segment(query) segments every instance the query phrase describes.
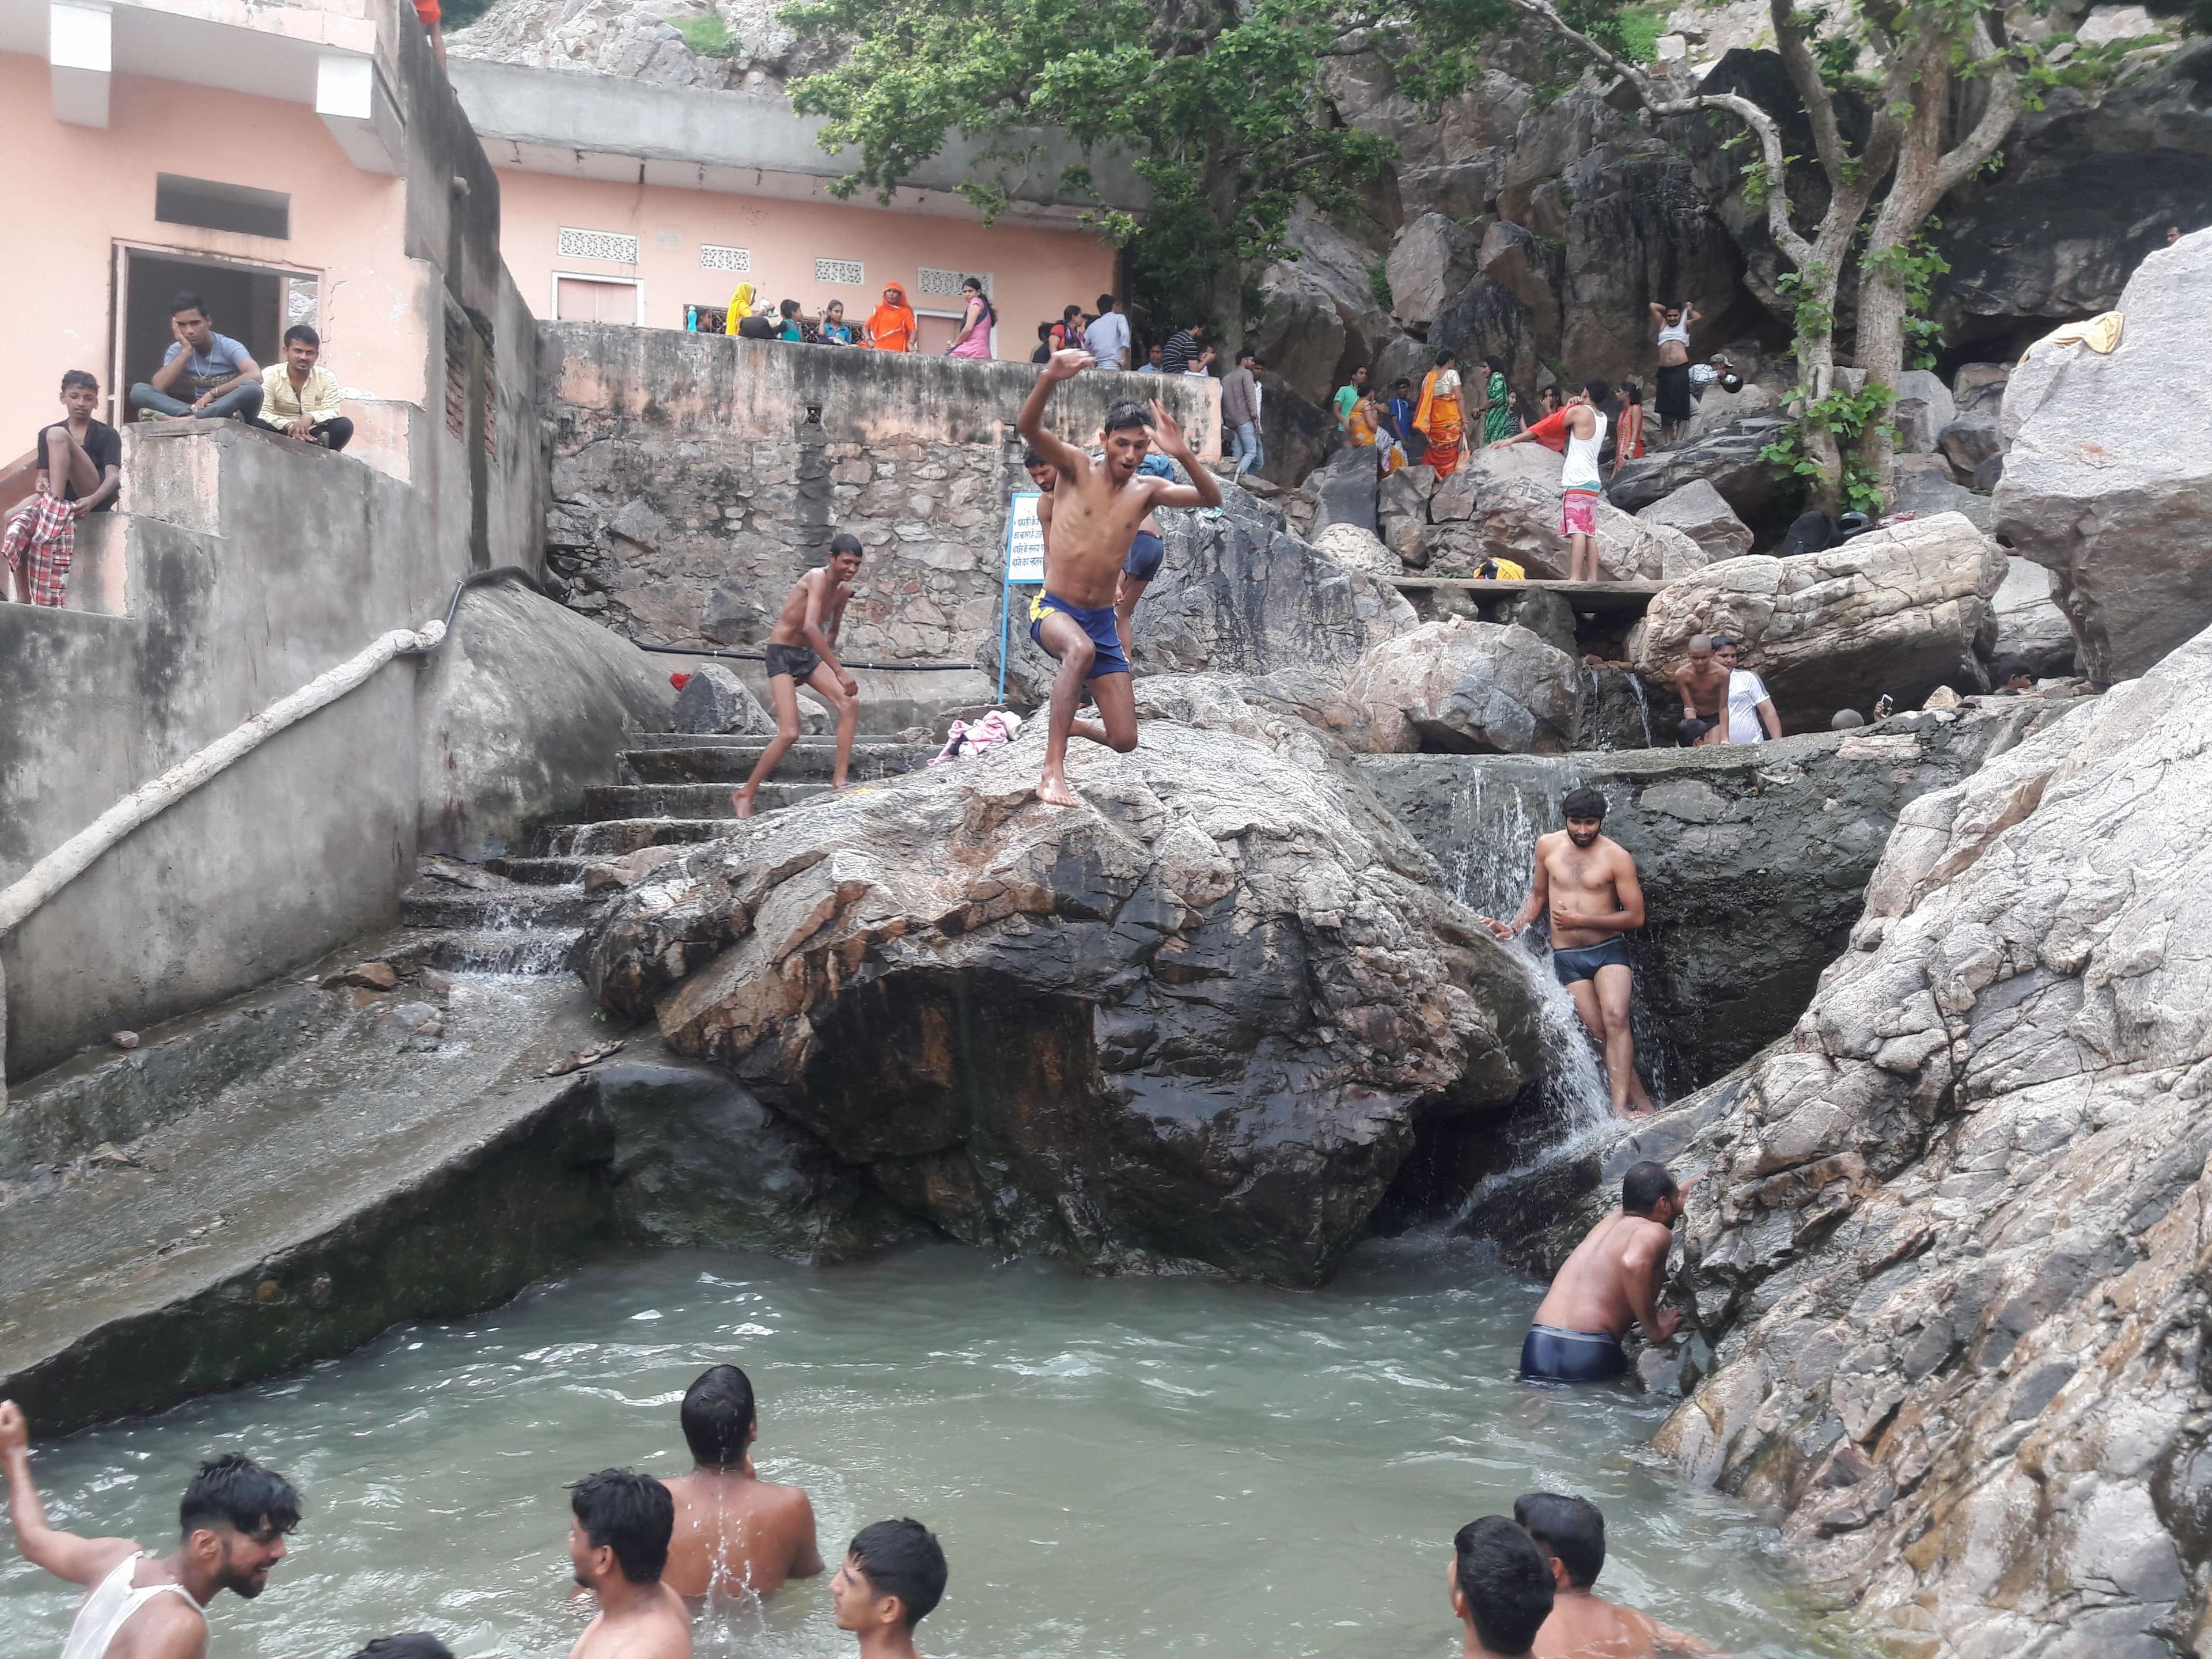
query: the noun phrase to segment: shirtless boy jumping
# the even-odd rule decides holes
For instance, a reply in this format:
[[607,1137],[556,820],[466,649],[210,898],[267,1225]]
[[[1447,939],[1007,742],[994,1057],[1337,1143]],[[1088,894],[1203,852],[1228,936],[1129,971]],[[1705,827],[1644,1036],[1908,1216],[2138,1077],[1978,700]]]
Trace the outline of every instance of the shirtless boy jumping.
[[1694,737],[1684,732],[1683,746],[1707,746],[1726,743],[1725,716],[1730,677],[1729,668],[1715,660],[1715,646],[1709,635],[1692,635],[1686,643],[1686,661],[1676,671],[1673,679],[1681,704],[1684,726],[1697,721],[1705,728]]
[[1644,926],[1645,907],[1633,860],[1625,848],[1601,834],[1607,804],[1601,792],[1583,787],[1569,793],[1561,805],[1565,828],[1538,838],[1531,895],[1510,924],[1482,917],[1485,925],[1502,941],[1517,938],[1549,907],[1553,968],[1589,1032],[1601,1044],[1613,1110],[1618,1116],[1650,1111],[1652,1104],[1636,1073],[1630,1016],[1632,971],[1623,934]]
[[1658,1311],[1656,1302],[1664,1278],[1674,1222],[1686,1212],[1686,1191],[1658,1162],[1644,1161],[1634,1165],[1624,1175],[1621,1206],[1594,1226],[1564,1264],[1535,1313],[1523,1346],[1520,1368],[1522,1377],[1561,1382],[1603,1382],[1625,1374],[1629,1364],[1620,1340],[1632,1322],[1641,1324],[1648,1341],[1663,1343],[1679,1328],[1682,1316],[1676,1310]]
[[[1037,793],[1040,800],[1061,806],[1080,804],[1065,779],[1065,752],[1071,732],[1126,753],[1137,746],[1137,729],[1129,665],[1118,633],[1115,604],[1121,577],[1141,524],[1154,507],[1218,507],[1223,499],[1218,483],[1192,453],[1163,404],[1116,404],[1109,412],[1103,432],[1104,456],[1097,462],[1045,429],[1044,416],[1053,385],[1079,374],[1091,361],[1085,352],[1070,349],[1053,354],[1022,408],[1016,426],[1025,442],[1057,475],[1049,498],[1054,505],[1045,549],[1045,584],[1030,609],[1030,636],[1061,665],[1051,696],[1047,753]],[[1194,483],[1184,486],[1138,472],[1156,430],[1163,450],[1182,465]],[[1076,711],[1086,679],[1098,704],[1100,720],[1077,720]]]
[[857,720],[857,681],[841,665],[834,646],[864,555],[859,541],[848,532],[833,538],[828,565],[807,573],[793,586],[765,646],[766,664],[779,726],[745,784],[732,795],[736,817],[742,820],[754,816],[757,792],[801,732],[796,686],[804,681],[833,705],[839,718],[832,789],[844,788]]

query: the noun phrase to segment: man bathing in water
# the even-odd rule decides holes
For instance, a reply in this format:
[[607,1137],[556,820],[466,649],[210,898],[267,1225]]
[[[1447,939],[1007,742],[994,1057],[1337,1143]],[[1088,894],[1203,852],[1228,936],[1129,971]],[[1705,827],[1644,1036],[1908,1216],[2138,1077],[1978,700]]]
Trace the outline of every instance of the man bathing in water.
[[1714,643],[1710,635],[1700,634],[1691,636],[1686,644],[1686,660],[1673,677],[1680,702],[1685,728],[1696,722],[1700,729],[1693,735],[1686,730],[1683,736],[1684,745],[1703,746],[1724,744],[1728,738],[1723,725],[1730,681],[1730,668],[1717,661]]
[[179,1505],[181,1541],[173,1553],[156,1559],[128,1538],[89,1539],[52,1528],[30,1476],[27,1419],[13,1401],[0,1401],[0,1463],[4,1466],[15,1540],[25,1559],[56,1576],[90,1589],[64,1646],[70,1659],[204,1659],[209,1644],[204,1607],[224,1589],[250,1601],[262,1593],[272,1568],[287,1553],[283,1536],[300,1522],[299,1498],[286,1480],[241,1455],[230,1454],[202,1464]]
[[[1133,698],[1115,607],[1122,575],[1140,527],[1155,507],[1218,507],[1223,499],[1218,483],[1197,460],[1163,404],[1116,404],[1109,412],[1103,432],[1103,455],[1097,462],[1045,429],[1044,416],[1053,385],[1080,372],[1090,361],[1085,352],[1063,349],[1045,364],[1018,418],[1018,429],[1031,451],[1055,473],[1044,556],[1046,583],[1030,609],[1030,636],[1061,665],[1052,691],[1047,752],[1037,795],[1048,805],[1079,805],[1065,776],[1065,753],[1071,733],[1127,753],[1138,743]],[[1194,483],[1180,485],[1139,471],[1156,431],[1164,453],[1182,464]],[[1099,708],[1098,721],[1075,719],[1086,679]]]
[[683,1401],[679,1420],[696,1464],[692,1473],[665,1481],[674,1504],[674,1525],[663,1582],[687,1600],[713,1595],[772,1595],[789,1578],[811,1577],[823,1571],[811,1504],[802,1489],[761,1481],[754,1473],[750,1449],[758,1434],[756,1401],[750,1381],[737,1366],[710,1367],[692,1383]]
[[570,1659],[691,1659],[690,1615],[682,1599],[662,1581],[672,1532],[672,1499],[662,1483],[629,1470],[609,1468],[582,1479],[571,1486],[573,1516],[568,1540],[575,1583],[594,1596],[599,1609],[571,1650]]
[[858,539],[847,532],[833,538],[828,565],[807,573],[793,586],[765,646],[766,665],[779,726],[745,784],[732,797],[736,817],[745,820],[755,814],[757,792],[801,732],[796,687],[804,682],[830,702],[839,719],[832,789],[844,788],[857,720],[857,683],[836,655],[835,643],[864,555]]
[[1548,907],[1554,974],[1568,991],[1584,1024],[1601,1047],[1615,1115],[1649,1112],[1652,1104],[1636,1072],[1629,1012],[1633,973],[1623,934],[1645,925],[1645,907],[1632,856],[1601,832],[1607,804],[1600,792],[1583,787],[1569,793],[1561,805],[1566,827],[1538,838],[1531,894],[1510,924],[1482,917],[1485,925],[1502,941],[1519,937]]
[[1583,1498],[1537,1492],[1522,1496],[1514,1502],[1514,1519],[1544,1555],[1555,1583],[1553,1608],[1538,1632],[1532,1648],[1535,1659],[1655,1659],[1661,1651],[1694,1656],[1714,1654],[1717,1650],[1696,1638],[1665,1626],[1641,1612],[1596,1595],[1591,1588],[1606,1559],[1604,1518],[1597,1505]]
[[1632,1166],[1624,1176],[1621,1206],[1594,1226],[1562,1267],[1537,1310],[1522,1348],[1520,1373],[1525,1378],[1570,1382],[1607,1381],[1622,1375],[1629,1365],[1620,1340],[1632,1322],[1640,1325],[1650,1342],[1665,1342],[1680,1326],[1680,1312],[1656,1310],[1675,1219],[1684,1214],[1686,1193],[1662,1164],[1646,1160]]

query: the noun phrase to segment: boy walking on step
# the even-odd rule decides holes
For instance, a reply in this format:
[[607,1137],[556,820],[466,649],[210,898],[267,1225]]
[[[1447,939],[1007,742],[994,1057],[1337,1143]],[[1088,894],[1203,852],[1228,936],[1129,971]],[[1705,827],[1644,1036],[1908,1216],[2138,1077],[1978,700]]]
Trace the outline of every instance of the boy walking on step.
[[766,665],[779,726],[745,784],[732,796],[736,818],[747,819],[755,814],[757,792],[801,732],[796,687],[804,682],[833,705],[838,721],[832,789],[844,788],[857,720],[857,683],[835,654],[835,642],[864,554],[858,539],[848,532],[832,538],[829,564],[807,573],[793,586],[765,646]]
[[[1045,542],[1045,585],[1030,607],[1031,637],[1061,665],[1051,696],[1047,755],[1036,794],[1048,805],[1079,805],[1065,778],[1065,752],[1071,732],[1126,753],[1136,747],[1137,732],[1129,665],[1116,624],[1117,588],[1139,528],[1154,507],[1218,507],[1223,499],[1216,479],[1200,464],[1162,404],[1119,403],[1109,410],[1103,433],[1103,453],[1097,462],[1045,429],[1043,419],[1052,386],[1080,372],[1090,360],[1085,352],[1063,349],[1048,360],[1018,416],[1017,428],[1031,450],[1054,472],[1051,525]],[[1182,465],[1194,483],[1186,485],[1139,472],[1156,429],[1163,452]],[[1078,720],[1075,716],[1086,679],[1098,706],[1100,720]]]

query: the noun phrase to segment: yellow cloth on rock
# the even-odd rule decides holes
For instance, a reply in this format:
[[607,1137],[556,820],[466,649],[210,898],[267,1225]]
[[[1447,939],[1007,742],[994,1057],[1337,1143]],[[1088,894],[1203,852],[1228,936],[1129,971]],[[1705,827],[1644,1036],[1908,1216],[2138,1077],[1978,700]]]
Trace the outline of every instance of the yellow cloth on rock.
[[2100,355],[2110,355],[2121,343],[2124,332],[2124,314],[2118,311],[2111,311],[2081,322],[2066,325],[2033,343],[2022,352],[2021,362],[2039,349],[2079,343]]

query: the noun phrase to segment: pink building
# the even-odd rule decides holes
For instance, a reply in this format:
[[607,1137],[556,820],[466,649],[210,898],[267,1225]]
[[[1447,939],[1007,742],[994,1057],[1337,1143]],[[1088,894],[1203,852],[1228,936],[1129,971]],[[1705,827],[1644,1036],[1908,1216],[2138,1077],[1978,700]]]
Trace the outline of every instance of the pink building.
[[[921,350],[940,352],[953,337],[962,276],[981,276],[1000,316],[994,355],[1025,361],[1036,345],[1036,325],[1119,288],[1115,250],[1080,223],[1081,205],[1059,186],[1061,168],[1079,159],[1069,145],[1048,140],[1010,185],[1011,209],[991,228],[953,189],[963,178],[994,172],[965,144],[951,145],[886,207],[867,194],[841,202],[828,189],[845,166],[816,143],[820,122],[799,117],[781,96],[653,85],[590,73],[471,61],[455,56],[449,73],[501,181],[503,257],[538,317],[684,328],[689,307],[724,307],[736,283],[750,280],[768,304],[795,298],[811,316],[830,300],[843,300],[848,319],[864,320],[887,283],[900,283],[921,317]],[[1100,189],[1117,207],[1141,207],[1144,187],[1124,162],[1093,157],[1087,162]]]

